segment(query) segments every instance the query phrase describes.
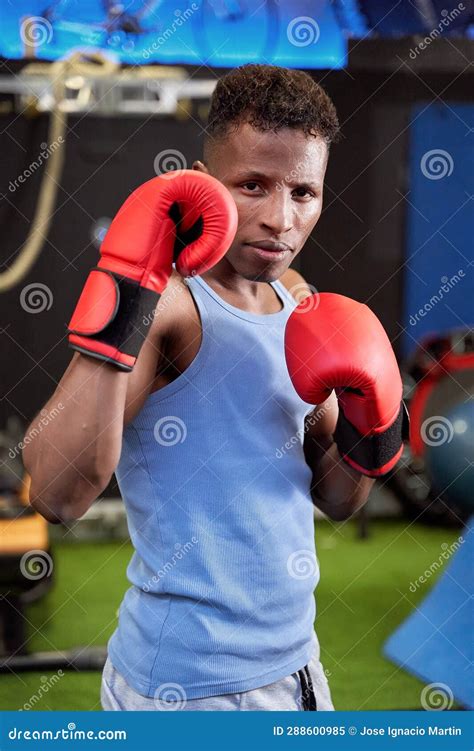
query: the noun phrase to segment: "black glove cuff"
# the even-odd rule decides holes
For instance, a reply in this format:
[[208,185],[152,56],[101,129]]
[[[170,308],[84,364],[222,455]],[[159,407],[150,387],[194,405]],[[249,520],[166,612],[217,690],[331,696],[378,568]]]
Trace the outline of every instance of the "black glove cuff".
[[[112,318],[102,330],[93,334],[87,334],[80,331],[69,331],[88,340],[100,342],[118,350],[122,353],[135,358],[137,357],[152,324],[155,310],[161,294],[142,286],[136,281],[118,274],[109,270],[105,271],[114,278],[116,284],[117,300],[116,308]],[[97,352],[91,352],[74,343],[69,343],[72,348],[105,360],[110,359]],[[132,369],[114,361],[117,366],[125,370]],[[99,266],[94,268],[104,272]]]
[[380,469],[389,463],[398,452],[404,439],[408,439],[409,427],[408,413],[405,405],[402,400],[399,413],[396,419],[388,429],[383,433],[370,436],[362,436],[356,428],[349,422],[340,407],[338,420],[333,438],[342,457],[346,457],[361,467],[361,470],[370,474]]

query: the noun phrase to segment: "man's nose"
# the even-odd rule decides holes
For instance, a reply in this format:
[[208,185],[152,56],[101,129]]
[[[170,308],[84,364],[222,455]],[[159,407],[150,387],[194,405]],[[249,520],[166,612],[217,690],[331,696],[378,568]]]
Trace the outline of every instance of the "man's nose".
[[290,196],[285,195],[285,191],[279,191],[275,189],[266,197],[260,221],[263,226],[271,231],[272,235],[277,236],[281,236],[290,230],[293,225],[293,208]]

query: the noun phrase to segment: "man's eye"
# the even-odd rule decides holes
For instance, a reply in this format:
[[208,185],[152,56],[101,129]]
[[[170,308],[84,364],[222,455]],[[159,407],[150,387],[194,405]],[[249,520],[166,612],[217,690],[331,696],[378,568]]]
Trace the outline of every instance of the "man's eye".
[[247,189],[247,190],[254,191],[259,187],[257,182],[251,181],[244,184],[243,187]]
[[304,198],[309,197],[309,198],[314,197],[315,194],[311,191],[309,189],[301,187],[303,188],[301,188],[296,189],[292,194],[297,196],[295,197],[300,197]]

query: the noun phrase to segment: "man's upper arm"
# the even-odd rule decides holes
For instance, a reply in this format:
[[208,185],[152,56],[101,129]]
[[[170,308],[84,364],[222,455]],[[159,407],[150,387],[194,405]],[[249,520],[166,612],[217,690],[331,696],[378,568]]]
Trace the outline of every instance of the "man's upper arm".
[[183,283],[181,277],[174,271],[159,301],[153,317],[150,321],[150,331],[141,349],[133,370],[130,374],[127,389],[126,402],[124,418],[124,425],[128,424],[141,409],[152,388],[157,372],[165,361],[165,345],[176,314],[175,308],[179,303],[173,298],[177,298],[176,287]]

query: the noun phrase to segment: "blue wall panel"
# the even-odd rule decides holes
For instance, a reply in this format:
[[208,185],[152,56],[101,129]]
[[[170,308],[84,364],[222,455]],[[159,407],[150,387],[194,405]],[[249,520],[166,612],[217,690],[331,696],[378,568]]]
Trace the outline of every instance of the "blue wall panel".
[[474,234],[473,188],[474,165],[474,104],[432,103],[419,105],[413,109],[410,133],[408,215],[405,275],[403,352],[407,356],[415,347],[417,342],[428,332],[443,332],[449,329],[472,325],[474,318],[473,242]]

